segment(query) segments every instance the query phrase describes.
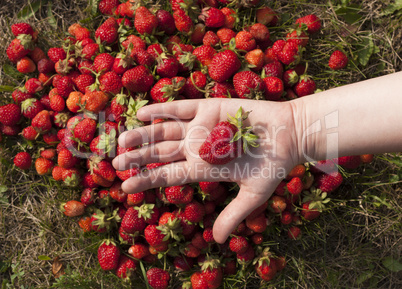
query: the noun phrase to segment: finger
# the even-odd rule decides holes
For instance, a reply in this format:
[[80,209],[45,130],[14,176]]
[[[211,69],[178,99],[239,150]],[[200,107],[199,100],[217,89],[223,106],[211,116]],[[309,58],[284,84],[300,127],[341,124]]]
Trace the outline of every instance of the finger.
[[184,159],[185,158],[183,150],[183,141],[165,141],[156,143],[142,147],[140,148],[120,155],[115,158],[112,163],[114,167],[118,170],[126,170],[132,168],[133,166],[138,167],[151,163],[163,162],[171,162]]
[[200,100],[181,100],[170,102],[148,105],[143,107],[138,110],[137,115],[138,118],[143,121],[151,121],[158,118],[186,119],[190,119],[194,118],[197,112]]
[[262,194],[251,193],[241,188],[239,192],[237,197],[230,202],[226,207],[219,215],[214,224],[213,229],[213,235],[216,242],[220,243],[224,243],[227,238],[240,222],[241,222],[256,208],[262,204],[266,201],[266,197]]
[[158,187],[166,187],[185,184],[188,183],[193,182],[192,176],[191,176],[187,161],[179,161],[181,162],[176,162],[153,169],[142,172],[132,177],[124,182],[121,187],[124,192],[129,193],[135,193]]
[[175,140],[179,140],[184,139],[187,127],[187,122],[179,121],[169,121],[160,123],[137,128],[123,133],[120,135],[118,141],[120,146],[127,148],[131,147],[135,147],[143,144],[158,141]]

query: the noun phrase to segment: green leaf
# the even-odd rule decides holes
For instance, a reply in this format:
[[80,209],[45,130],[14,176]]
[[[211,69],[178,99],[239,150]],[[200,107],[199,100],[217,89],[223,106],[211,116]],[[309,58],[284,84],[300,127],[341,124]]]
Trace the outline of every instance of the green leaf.
[[372,55],[374,51],[374,44],[372,38],[369,36],[365,37],[363,37],[362,42],[357,45],[358,51],[357,49],[356,55],[357,53],[359,63],[363,66],[365,66],[368,64],[369,60]]
[[38,258],[40,260],[45,261],[52,260],[49,256],[43,255],[39,255]]
[[8,187],[4,185],[1,185],[0,188],[0,193],[3,193],[7,191],[8,189]]
[[357,13],[361,10],[361,9],[360,5],[353,5],[355,4],[347,6],[345,5],[341,6],[335,10],[335,13],[339,16],[343,18],[348,24],[353,24],[361,20],[362,16]]
[[38,11],[42,4],[42,2],[41,0],[37,0],[35,1],[27,4],[17,15],[18,19],[23,20],[25,20],[31,17]]
[[20,73],[14,66],[8,64],[4,64],[3,66],[3,70],[5,74],[13,78],[20,80],[24,78],[25,77],[24,74]]
[[385,257],[382,262],[383,266],[392,272],[397,272],[402,271],[402,265],[399,261],[395,259],[390,256],[386,257]]
[[50,25],[51,26],[55,29],[57,29],[58,25],[57,27],[57,21],[53,14],[52,9],[52,2],[48,2],[47,13],[48,22]]
[[0,92],[10,92],[14,91],[14,87],[13,86],[1,85],[0,86]]
[[98,7],[99,1],[100,0],[92,0],[90,1],[89,2],[90,12],[94,17],[97,13]]
[[395,0],[395,3],[393,4],[388,5],[384,10],[383,15],[388,15],[392,14],[397,11],[402,9],[402,0]]
[[358,276],[357,280],[356,281],[357,285],[360,285],[373,276],[373,273],[368,271],[369,272],[364,272]]

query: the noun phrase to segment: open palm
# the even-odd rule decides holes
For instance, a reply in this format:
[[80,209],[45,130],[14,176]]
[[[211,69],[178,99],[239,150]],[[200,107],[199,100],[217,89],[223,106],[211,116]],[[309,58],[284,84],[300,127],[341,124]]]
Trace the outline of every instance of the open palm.
[[[236,182],[240,188],[238,195],[220,214],[215,222],[213,234],[216,241],[222,243],[232,231],[249,213],[268,199],[278,184],[299,161],[292,105],[288,102],[278,103],[271,102],[239,99],[205,99],[201,100],[185,100],[147,106],[140,109],[136,116],[143,121],[149,121],[159,118],[165,118],[170,120],[164,122],[142,127],[123,133],[119,138],[119,144],[124,147],[130,147],[139,146],[146,143],[150,144],[116,157],[112,163],[117,169],[122,170],[157,162],[171,162],[151,171],[141,173],[125,181],[122,186],[123,190],[128,193],[134,193],[157,187],[165,187],[195,182],[206,181]],[[245,124],[253,127],[253,132],[259,137],[258,142],[259,146],[225,165],[212,165],[202,160],[198,155],[199,148],[211,130],[218,122],[227,120],[227,114],[234,116],[239,107],[251,112]]]

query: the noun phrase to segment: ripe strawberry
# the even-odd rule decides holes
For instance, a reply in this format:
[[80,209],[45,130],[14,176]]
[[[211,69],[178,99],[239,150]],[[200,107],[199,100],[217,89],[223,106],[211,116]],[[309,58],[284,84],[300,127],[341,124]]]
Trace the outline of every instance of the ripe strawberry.
[[65,101],[63,97],[57,94],[55,95],[53,95],[50,99],[50,106],[53,111],[58,112],[62,112],[65,108]]
[[267,26],[276,26],[277,23],[279,19],[277,13],[269,7],[265,6],[262,6],[258,8],[256,12],[256,16],[257,22]]
[[159,76],[163,78],[172,78],[176,76],[179,70],[179,63],[175,57],[171,56],[166,56],[168,57],[161,57],[157,59],[157,64],[156,71]]
[[79,219],[78,224],[83,231],[84,233],[92,231],[91,224],[91,218],[87,216],[84,216]]
[[251,33],[246,31],[241,31],[237,33],[235,39],[236,45],[236,49],[248,51],[250,51],[256,48],[256,41]]
[[153,76],[145,66],[139,65],[125,72],[122,77],[122,83],[125,88],[132,92],[147,92],[152,86],[154,82]]
[[192,201],[185,206],[184,213],[185,217],[189,222],[196,223],[202,221],[204,216],[206,212],[205,211],[204,205],[196,201]]
[[13,163],[14,161],[15,166],[23,170],[25,170],[29,169],[32,163],[32,159],[31,155],[27,152],[19,152],[14,158]]
[[82,203],[78,201],[74,200],[70,200],[65,203],[61,204],[61,210],[66,216],[70,217],[74,217],[81,216],[85,211],[85,205]]
[[107,72],[112,70],[114,61],[115,59],[113,56],[108,53],[100,53],[102,54],[98,54],[95,58],[93,64],[96,72],[103,74]]
[[40,60],[37,65],[38,72],[47,74],[50,73],[54,72],[54,62],[47,58],[44,58]]
[[35,93],[40,91],[43,89],[43,85],[42,84],[38,79],[34,78],[29,78],[25,83],[25,89],[26,89],[28,93],[35,94]]
[[157,28],[158,26],[158,30],[164,32],[165,34],[170,35],[174,34],[174,33],[176,29],[174,19],[172,15],[167,11],[165,10],[159,9],[156,14],[156,16],[158,23]]
[[303,189],[303,184],[300,178],[298,177],[294,177],[286,184],[286,188],[289,193],[293,195],[300,195]]
[[[111,163],[106,160],[104,160],[100,157],[98,156],[94,156],[90,158],[89,163],[89,168],[93,175],[93,177],[95,176],[96,177],[97,176],[109,182],[113,183],[116,177],[116,172]],[[111,184],[107,187],[109,187],[113,184]]]
[[301,179],[303,178],[306,172],[306,167],[302,164],[298,164],[300,165],[296,165],[290,172],[287,177],[287,179],[290,179],[295,177],[299,177]]
[[214,259],[213,257],[208,257],[203,263],[201,267],[201,272],[202,276],[201,278],[205,280],[207,284],[208,288],[215,289],[221,286],[223,278],[222,268],[218,259]]
[[22,23],[18,23],[11,25],[11,30],[14,36],[16,37],[20,35],[21,34],[27,34],[33,36],[34,36],[34,31],[31,25],[27,23],[21,22]]
[[[77,88],[81,93],[85,93],[87,91],[88,87],[95,83],[95,79],[92,75],[84,74],[80,74],[74,81],[74,83]],[[70,92],[70,94],[69,97],[71,94]]]
[[81,99],[81,105],[85,105],[85,109],[89,111],[94,113],[98,113],[104,109],[109,100],[109,96],[103,92],[101,91],[92,91],[94,92],[89,92],[83,95]]
[[346,67],[348,63],[348,58],[345,53],[339,50],[335,50],[331,55],[328,64],[330,68],[334,70],[338,70],[342,69]]
[[80,141],[89,144],[92,140],[93,139],[96,132],[97,123],[94,119],[90,118],[85,118],[76,125],[73,132],[74,137]]
[[10,43],[6,50],[6,53],[8,57],[11,62],[16,63],[22,58],[25,56],[27,56],[29,52],[31,52],[33,48],[32,43],[32,37],[29,35],[25,34],[21,34]]
[[270,62],[263,66],[263,69],[266,77],[276,77],[280,79],[282,79],[283,75],[283,66],[281,62],[276,60],[274,60]]
[[149,246],[139,242],[136,242],[135,244],[131,246],[128,250],[128,253],[132,256],[137,259],[141,259],[150,254],[149,250]]
[[247,240],[244,236],[235,236],[233,237],[232,237],[229,243],[229,247],[231,251],[236,252],[234,253],[242,254],[246,252],[249,246],[249,244]]
[[216,33],[216,34],[223,45],[224,44],[229,44],[231,39],[235,38],[236,34],[236,32],[231,29],[227,28],[220,28]]
[[133,207],[130,207],[127,211],[122,220],[121,225],[122,230],[127,233],[132,234],[136,232],[140,232],[144,230],[146,226],[146,224],[145,219],[141,216],[139,211]]
[[[204,45],[197,47],[193,50],[192,54],[196,56],[198,61],[203,65],[205,66],[209,66],[211,63],[213,59],[216,54],[216,50],[210,46]],[[215,62],[219,62],[218,60]],[[231,76],[227,77],[230,78],[230,77]]]
[[273,195],[269,200],[269,205],[273,212],[279,214],[285,211],[287,205],[284,197],[276,195]]
[[265,56],[262,50],[260,49],[254,49],[254,50],[247,52],[245,56],[245,60],[247,61],[248,65],[249,68],[253,71],[260,71],[264,65],[265,61]]
[[298,26],[301,27],[304,23],[307,27],[307,32],[310,34],[318,33],[321,28],[321,21],[315,14],[311,14],[297,19],[295,23],[300,25]]
[[21,117],[21,111],[20,107],[16,104],[10,104],[0,106],[0,122],[5,125],[8,126],[13,126],[17,124],[20,121]]
[[57,153],[56,149],[46,149],[40,152],[40,156],[50,160],[55,158],[55,157]]
[[100,90],[101,90],[106,93],[118,94],[123,86],[122,83],[121,78],[117,73],[113,71],[109,71],[104,74],[99,78],[100,86],[99,85]]
[[202,41],[203,43],[203,45],[208,45],[214,47],[218,46],[220,38],[212,31],[207,31],[204,36]]
[[40,101],[34,98],[30,98],[25,100],[21,103],[21,108],[23,116],[29,119],[33,119],[37,114],[43,110],[44,110],[44,107]]
[[289,88],[296,84],[298,82],[299,78],[298,74],[297,73],[294,69],[287,69],[283,74],[283,80],[284,86],[285,88]]
[[[227,80],[239,70],[241,66],[241,63],[237,56],[233,51],[229,50],[224,50],[224,51],[217,53],[213,58],[209,66],[208,72],[210,77],[214,80],[218,82],[223,82]],[[194,51],[193,53],[195,53],[195,49]]]
[[118,267],[120,256],[120,251],[116,245],[116,244],[109,240],[106,240],[99,246],[98,251],[98,260],[100,265],[103,270],[114,270]]
[[125,255],[121,255],[119,262],[116,269],[116,274],[119,278],[126,279],[126,278],[129,279],[134,276],[134,271],[136,270],[137,266],[137,261]]
[[79,161],[79,159],[75,156],[72,153],[69,149],[65,148],[58,152],[58,166],[59,166],[65,169],[69,169],[74,167]]
[[279,78],[275,77],[271,76],[273,77],[264,77],[263,81],[265,85],[265,99],[275,101],[280,99],[283,94],[284,90],[283,81]]
[[264,25],[260,23],[254,23],[249,29],[249,31],[250,33],[257,42],[257,43],[269,41],[270,33],[267,27]]
[[277,55],[279,59],[283,64],[288,65],[298,61],[299,55],[299,49],[298,47],[295,43],[291,42],[286,42],[285,44],[279,52],[277,52]]
[[47,54],[50,60],[54,62],[52,63],[56,63],[60,61],[58,60],[62,60],[66,59],[67,55],[64,49],[59,47],[53,47],[48,50]]
[[360,155],[361,162],[365,164],[370,163],[373,161],[374,157],[374,155],[372,154],[362,154],[364,155]]
[[32,120],[31,126],[39,133],[42,134],[49,132],[52,127],[52,124],[49,111],[45,110],[41,110]]
[[263,81],[259,75],[251,71],[242,71],[235,74],[233,78],[233,84],[237,94],[241,98],[261,99],[264,98],[265,85]]
[[256,233],[260,233],[264,232],[267,227],[268,223],[268,221],[264,213],[261,213],[260,215],[254,218],[246,218],[246,227],[250,229]]
[[301,238],[301,230],[300,228],[296,226],[293,226],[289,228],[287,233],[289,238],[293,240],[295,240]]
[[215,126],[199,149],[199,156],[205,161],[211,164],[225,164],[236,158],[246,152],[248,151],[249,145],[254,147],[258,145],[254,141],[258,138],[249,132],[249,128],[243,128],[243,122],[247,117],[249,113],[243,114],[241,106],[234,117],[229,116],[229,120],[220,122]]
[[22,73],[25,74],[31,73],[35,71],[36,70],[36,66],[35,63],[28,57],[26,56],[17,61],[17,70]]
[[274,259],[270,257],[261,257],[255,265],[255,270],[259,277],[265,281],[271,281],[275,276],[277,272],[276,263]]
[[28,126],[22,130],[22,136],[27,140],[35,140],[39,135],[39,134],[32,126]]
[[114,13],[120,3],[119,0],[101,0],[99,3],[98,7],[100,12],[105,15],[114,15]]
[[110,17],[98,27],[95,32],[95,38],[100,40],[100,42],[105,42],[107,46],[108,45],[112,44],[117,40],[118,34],[118,25],[116,21],[113,17]]
[[164,240],[166,236],[162,232],[157,225],[153,224],[154,225],[149,225],[144,229],[144,233],[146,241],[152,246],[154,247],[157,246],[164,244],[168,241],[164,241]]
[[359,155],[356,155],[352,156],[346,156],[333,159],[334,163],[339,165],[347,169],[351,169],[352,170],[358,168],[361,162],[360,156]]
[[222,11],[216,8],[212,7],[206,7],[202,9],[201,13],[198,17],[198,19],[199,19],[205,23],[206,27],[207,27],[217,28],[223,26],[225,23],[225,16]]
[[316,188],[324,192],[330,193],[337,189],[341,184],[343,180],[342,176],[339,172],[335,171],[335,172],[328,174],[323,174],[319,176],[318,177],[316,181]]
[[223,27],[231,29],[233,29],[236,21],[237,16],[238,18],[236,11],[235,11],[232,9],[227,7],[223,7],[222,9],[221,7],[221,12],[225,15],[225,19]]
[[41,175],[45,175],[50,173],[51,172],[54,165],[53,161],[40,157],[35,161],[35,168],[38,174]]
[[183,185],[181,186],[174,186],[165,188],[165,195],[168,202],[172,204],[187,204],[192,201],[194,191],[192,187],[188,185]]
[[31,98],[35,97],[34,96],[33,94],[27,92],[24,87],[22,87],[14,90],[12,94],[12,97],[15,103],[19,105],[25,100]]
[[305,75],[301,75],[303,76],[300,76],[299,82],[295,85],[294,90],[298,97],[301,97],[312,94],[314,93],[316,89],[316,85],[314,80],[311,78]]
[[193,23],[192,19],[188,16],[184,10],[180,9],[179,9],[175,11],[174,10],[173,14],[175,26],[178,31],[186,34],[190,33],[193,27]]
[[158,21],[157,17],[150,12],[146,7],[142,6],[141,6],[136,9],[135,14],[134,25],[136,29],[141,35],[146,34],[152,35],[158,25]]
[[303,31],[299,29],[296,29],[286,35],[286,41],[288,42],[292,42],[298,46],[304,47],[308,44],[309,38],[307,34]]
[[152,288],[157,289],[167,289],[169,285],[170,278],[170,274],[166,271],[162,269],[155,267],[150,269],[146,272],[148,283]]

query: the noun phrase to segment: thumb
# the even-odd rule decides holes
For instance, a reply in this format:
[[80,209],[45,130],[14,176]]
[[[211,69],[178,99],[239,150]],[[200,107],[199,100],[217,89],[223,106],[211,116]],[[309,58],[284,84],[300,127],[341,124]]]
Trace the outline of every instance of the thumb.
[[256,193],[250,192],[246,189],[241,188],[236,198],[231,201],[226,207],[219,215],[214,224],[213,229],[213,235],[216,242],[220,243],[224,243],[227,238],[240,222],[242,222],[254,209],[258,207],[266,201],[269,195],[262,193]]

